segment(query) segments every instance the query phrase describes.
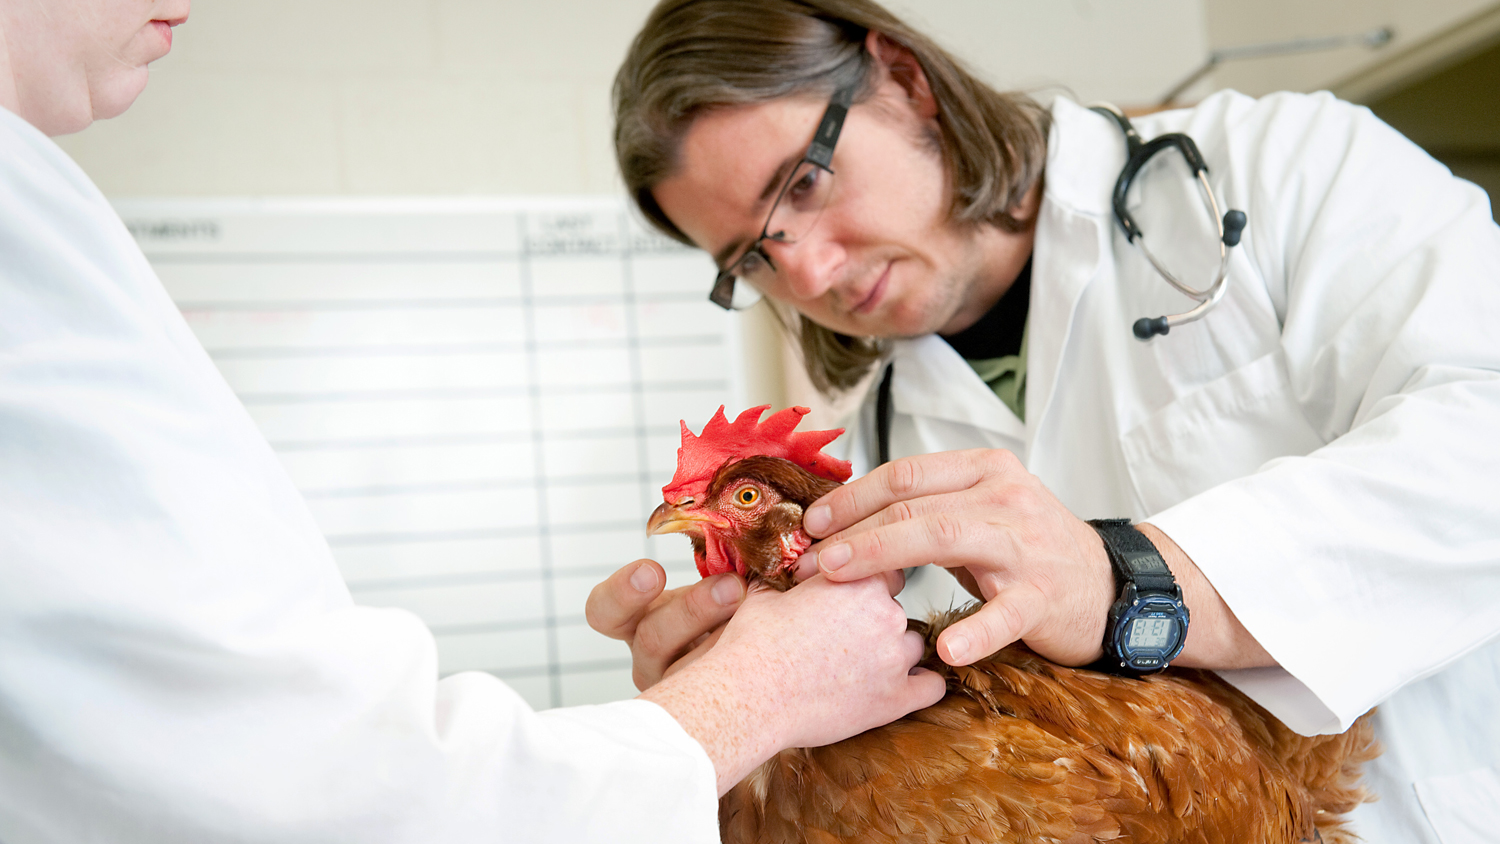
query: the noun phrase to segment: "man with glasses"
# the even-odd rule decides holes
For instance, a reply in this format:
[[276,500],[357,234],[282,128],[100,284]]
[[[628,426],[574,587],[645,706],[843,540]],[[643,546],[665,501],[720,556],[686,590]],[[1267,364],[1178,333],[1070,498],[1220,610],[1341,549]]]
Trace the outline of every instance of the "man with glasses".
[[[809,508],[804,524],[819,541],[799,566],[838,582],[938,562],[985,604],[942,636],[938,651],[949,664],[968,664],[1018,639],[1055,662],[1123,670],[1119,599],[1135,573],[1105,548],[1121,530],[1173,573],[1184,646],[1174,664],[1215,669],[1296,731],[1339,732],[1374,704],[1387,752],[1366,775],[1381,799],[1355,813],[1365,840],[1432,841],[1500,804],[1500,529],[1500,454],[1486,432],[1500,430],[1500,355],[1482,316],[1500,314],[1500,238],[1483,197],[1365,112],[1327,97],[1215,95],[1195,109],[1140,119],[1143,137],[1187,131],[1205,154],[1213,187],[1250,217],[1222,302],[1202,320],[1144,344],[1130,334],[1137,317],[1180,311],[1182,301],[1115,226],[1109,202],[1126,150],[1118,125],[1062,98],[1049,110],[982,84],[933,42],[868,0],[665,0],[652,13],[615,80],[616,149],[628,190],[645,216],[667,234],[710,253],[720,268],[709,297],[720,306],[740,305],[746,286],[792,316],[812,382],[833,393],[890,367],[850,424],[851,458],[870,472]],[[647,684],[681,659],[712,652],[702,637],[735,611],[710,599],[718,578],[670,594],[629,588],[628,576],[656,565],[646,560],[623,568],[590,597],[595,628],[628,641]],[[1197,206],[1141,200],[1138,214],[1163,260],[1192,268],[1205,233]],[[1172,179],[1158,167],[1143,179]]]

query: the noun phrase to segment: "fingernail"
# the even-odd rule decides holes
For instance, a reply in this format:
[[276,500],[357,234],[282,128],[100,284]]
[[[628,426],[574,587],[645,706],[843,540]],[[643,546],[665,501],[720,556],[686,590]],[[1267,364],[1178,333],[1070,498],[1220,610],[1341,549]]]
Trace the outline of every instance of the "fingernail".
[[640,592],[644,593],[652,590],[656,585],[657,579],[654,570],[648,565],[643,564],[637,567],[636,571],[629,578],[631,585]]
[[826,532],[831,525],[832,520],[831,509],[826,505],[817,505],[807,511],[804,517],[804,526],[810,533],[819,534]]
[[739,601],[741,597],[741,587],[739,581],[735,578],[727,576],[721,576],[718,582],[711,587],[711,595],[718,604],[725,606],[733,604]]
[[835,571],[849,562],[852,553],[848,545],[840,543],[824,549],[817,554],[816,562],[821,571],[828,572]]
[[961,662],[965,660],[970,648],[970,642],[963,636],[955,635],[948,639],[948,649],[950,658],[953,663]]
[[799,570],[806,571],[810,571],[818,567],[819,555],[818,551],[806,551],[797,560],[796,565]]

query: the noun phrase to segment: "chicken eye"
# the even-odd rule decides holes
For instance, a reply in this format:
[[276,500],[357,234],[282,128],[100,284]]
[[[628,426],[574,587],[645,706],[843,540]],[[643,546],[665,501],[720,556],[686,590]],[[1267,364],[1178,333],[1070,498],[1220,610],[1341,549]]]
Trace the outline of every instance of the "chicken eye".
[[752,486],[746,486],[741,488],[734,493],[733,500],[736,505],[743,507],[748,507],[752,506],[759,500],[760,494],[759,490]]

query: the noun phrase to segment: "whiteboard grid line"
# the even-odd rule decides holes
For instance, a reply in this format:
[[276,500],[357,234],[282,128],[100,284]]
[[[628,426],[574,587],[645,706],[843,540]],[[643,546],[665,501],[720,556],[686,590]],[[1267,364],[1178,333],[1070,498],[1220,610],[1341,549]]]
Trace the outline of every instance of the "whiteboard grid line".
[[[637,318],[635,280],[632,263],[627,259],[622,264],[622,284],[625,302],[626,334],[629,341],[627,351],[633,391],[637,460],[640,471],[640,487],[642,500],[649,509],[653,500],[650,479],[651,464],[646,411],[646,403],[639,326]],[[628,216],[622,213],[618,221],[623,229],[628,229]]]
[[320,402],[403,401],[422,401],[479,398],[503,398],[529,395],[534,398],[583,395],[637,394],[644,387],[656,391],[727,390],[728,379],[695,381],[634,383],[628,385],[609,383],[552,386],[500,387],[339,391],[311,391],[303,393],[240,392],[241,403],[248,405],[301,404]]
[[[475,354],[520,354],[527,350],[523,342],[509,343],[477,343],[437,345],[410,345],[374,344],[355,346],[311,346],[223,347],[209,351],[210,357],[216,360],[257,359],[261,358],[290,359],[345,357],[441,356]],[[637,338],[636,344],[641,348],[667,348],[718,347],[722,338],[710,335],[683,335],[674,337]],[[540,341],[535,346],[542,351],[587,349],[610,350],[626,350],[630,344],[624,339],[598,339],[594,340]]]
[[[473,479],[460,481],[382,485],[320,489],[315,487],[302,490],[303,497],[312,500],[324,500],[357,497],[371,497],[475,491],[523,489],[533,485],[533,478],[519,477]],[[586,486],[640,482],[647,473],[639,472],[586,475],[554,475],[552,482],[554,486]]]
[[[305,312],[406,310],[448,310],[462,308],[494,308],[561,307],[618,304],[619,297],[609,294],[547,294],[528,298],[524,296],[504,297],[409,298],[369,299],[357,298],[318,300],[267,300],[245,299],[223,300],[178,300],[178,310],[185,312],[213,311],[232,312]],[[643,294],[641,302],[653,304],[696,303],[700,298],[690,293],[663,292]]]
[[[446,541],[460,539],[476,539],[515,538],[533,535],[538,529],[529,525],[512,528],[487,528],[402,532],[328,533],[327,540],[330,546],[346,547],[379,544],[407,544],[419,542]],[[585,535],[603,532],[613,532],[640,526],[636,521],[607,521],[550,527],[551,533],[562,535]],[[538,483],[545,483],[544,479],[539,478]]]
[[[402,589],[474,585],[487,585],[525,582],[531,580],[540,580],[536,572],[525,569],[515,570],[499,570],[453,573],[449,574],[361,580],[349,580],[347,585],[351,592],[361,592]],[[606,576],[616,570],[609,565],[586,565],[575,567],[565,567],[558,570],[572,576],[588,576],[597,575]]]
[[551,574],[551,529],[546,468],[544,421],[542,417],[540,387],[540,364],[538,359],[536,313],[529,305],[534,292],[530,248],[527,232],[527,216],[519,213],[516,217],[517,233],[521,244],[520,275],[522,297],[529,304],[524,309],[524,328],[527,347],[527,378],[532,390],[530,411],[533,437],[533,457],[536,481],[537,533],[539,544],[539,564],[541,572],[548,693],[551,708],[563,705],[559,645],[554,611],[556,591]]
[[[531,568],[505,570],[492,570],[384,578],[352,579],[346,583],[351,592],[385,591],[415,588],[436,588],[452,586],[485,585],[539,581],[541,576]],[[556,567],[556,573],[572,577],[596,577],[601,580],[616,571],[618,567],[611,564],[594,564]],[[693,569],[691,558],[678,561],[669,560],[663,564],[666,569]],[[571,616],[558,614],[559,624],[566,624]]]
[[[392,437],[354,437],[296,440],[269,440],[276,451],[360,449],[407,446],[456,444],[486,444],[527,442],[531,440],[530,431],[520,432],[472,433],[419,435]],[[588,440],[632,436],[634,429],[626,427],[602,427],[598,428],[582,428],[558,432],[551,436],[552,440]],[[674,436],[680,430],[674,426],[656,425],[647,427],[647,433],[652,436]]]
[[322,252],[240,252],[226,251],[210,253],[190,252],[172,252],[147,250],[146,255],[153,264],[275,264],[326,263],[348,264],[489,263],[522,260],[528,254],[540,254],[550,257],[587,257],[608,258],[621,255],[634,256],[672,256],[692,253],[686,246],[674,245],[670,248],[643,250],[632,247],[594,250],[508,250],[381,252],[356,249]]
[[[580,673],[623,670],[631,668],[631,660],[623,658],[615,659],[591,660],[565,663],[560,668],[571,673]],[[503,680],[511,680],[539,676],[551,676],[555,667],[549,664],[505,669],[470,669],[485,671]]]

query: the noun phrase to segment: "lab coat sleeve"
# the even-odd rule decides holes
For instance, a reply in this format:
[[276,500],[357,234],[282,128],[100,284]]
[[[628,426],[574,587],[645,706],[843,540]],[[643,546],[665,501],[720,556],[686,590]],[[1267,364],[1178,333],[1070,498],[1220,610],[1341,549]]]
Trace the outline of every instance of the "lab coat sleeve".
[[308,511],[270,449],[197,342],[104,198],[53,143],[0,109],[0,840],[8,842],[220,842],[717,841],[715,775],[705,753],[662,708],[640,700],[536,713],[492,675],[470,673],[438,679],[435,643],[426,628],[409,612],[354,606]]
[[1244,244],[1276,307],[1288,384],[1307,423],[1325,444],[1306,455],[1273,460],[1251,475],[1220,485],[1148,518],[1188,552],[1247,628],[1284,668],[1221,673],[1303,734],[1338,731],[1404,685],[1440,670],[1500,634],[1500,342],[1500,236],[1483,191],[1459,179],[1369,113],[1324,95],[1239,99],[1227,113],[1229,154],[1249,191],[1250,228]]

